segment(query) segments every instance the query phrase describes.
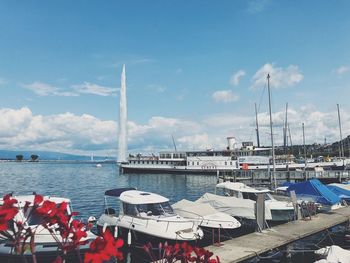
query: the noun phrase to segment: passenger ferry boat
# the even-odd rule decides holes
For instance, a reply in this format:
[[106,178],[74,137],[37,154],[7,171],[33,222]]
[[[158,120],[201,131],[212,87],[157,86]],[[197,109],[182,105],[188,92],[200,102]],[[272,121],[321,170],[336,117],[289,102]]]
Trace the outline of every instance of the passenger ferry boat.
[[120,168],[122,173],[132,173],[136,172],[151,173],[189,173],[212,174],[216,174],[217,172],[238,170],[242,169],[244,164],[239,162],[237,157],[250,156],[263,157],[264,161],[269,160],[268,155],[271,148],[255,148],[252,142],[243,142],[240,150],[236,146],[236,142],[234,137],[227,137],[228,145],[226,149],[222,150],[212,150],[212,149],[201,151],[163,151],[159,153],[159,156],[154,155],[146,156],[139,154],[135,156],[130,155],[127,163],[121,163]]
[[[213,174],[224,172],[230,172],[242,170],[272,170],[272,158],[270,155],[271,148],[258,148],[253,145],[253,142],[242,142],[241,148],[236,148],[236,141],[234,137],[227,137],[228,145],[226,149],[222,150],[186,151],[161,151],[158,156],[154,155],[144,156],[140,154],[136,155],[129,155],[128,162],[120,164],[120,169],[122,173],[184,173]],[[298,163],[293,155],[281,155],[275,157],[275,169],[281,171],[292,170],[343,170],[350,165],[350,159],[345,159],[335,158],[329,162],[324,162],[307,161],[306,163]]]

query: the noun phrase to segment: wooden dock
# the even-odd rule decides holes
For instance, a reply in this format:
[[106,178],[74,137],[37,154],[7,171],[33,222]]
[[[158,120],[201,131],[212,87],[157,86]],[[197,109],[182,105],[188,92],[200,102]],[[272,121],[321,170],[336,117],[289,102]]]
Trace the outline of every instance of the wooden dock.
[[301,220],[280,225],[264,231],[261,234],[256,232],[226,241],[222,242],[222,246],[218,246],[212,245],[205,248],[209,250],[220,257],[220,262],[223,263],[239,262],[288,244],[332,227],[350,221],[350,207],[345,207],[333,211],[329,213],[321,213],[307,221]]

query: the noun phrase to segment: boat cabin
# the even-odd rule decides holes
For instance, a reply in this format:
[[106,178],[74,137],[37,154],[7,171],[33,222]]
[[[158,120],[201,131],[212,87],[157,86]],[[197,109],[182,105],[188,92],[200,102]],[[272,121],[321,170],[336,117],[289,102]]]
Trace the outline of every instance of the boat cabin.
[[256,189],[248,186],[242,183],[236,182],[224,182],[216,185],[216,192],[222,195],[230,197],[234,197],[242,199],[248,199],[254,201],[258,200],[257,199],[257,194],[262,193],[264,194],[265,201],[269,200],[273,200],[273,198],[270,194],[270,190],[266,189]]
[[157,194],[146,192],[134,190],[123,192],[120,196],[121,205],[120,208],[120,215],[126,215],[134,217],[167,217],[176,215],[173,210],[169,203],[169,199]]

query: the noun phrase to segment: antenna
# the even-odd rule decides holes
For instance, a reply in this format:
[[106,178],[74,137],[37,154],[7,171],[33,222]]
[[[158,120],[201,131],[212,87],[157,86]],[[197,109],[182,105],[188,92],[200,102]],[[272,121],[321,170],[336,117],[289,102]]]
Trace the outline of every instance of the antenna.
[[174,147],[176,153],[177,151],[177,149],[176,144],[174,138],[173,134],[172,136],[171,134]]

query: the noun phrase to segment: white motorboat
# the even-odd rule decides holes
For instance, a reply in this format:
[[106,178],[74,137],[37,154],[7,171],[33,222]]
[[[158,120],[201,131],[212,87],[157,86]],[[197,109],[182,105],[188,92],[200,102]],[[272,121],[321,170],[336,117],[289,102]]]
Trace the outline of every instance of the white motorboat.
[[255,220],[255,205],[258,193],[264,194],[265,202],[265,220],[272,222],[280,222],[289,221],[294,218],[294,208],[291,202],[282,201],[278,201],[273,198],[270,193],[270,190],[266,189],[257,189],[247,186],[243,183],[229,182],[224,182],[216,185],[216,194],[206,193],[195,202],[200,203],[207,203],[211,205],[219,211],[244,220]]
[[[9,236],[13,235],[13,230],[17,228],[15,222],[22,222],[25,229],[31,228],[34,234],[35,246],[35,252],[37,259],[41,259],[40,262],[51,262],[60,252],[60,247],[63,242],[71,242],[68,240],[63,240],[59,232],[56,233],[55,226],[50,226],[50,231],[40,223],[44,222],[42,215],[38,214],[33,209],[35,194],[30,195],[13,196],[12,198],[18,200],[14,207],[18,207],[18,212],[10,222],[9,229],[0,233],[0,261],[5,260],[11,260],[8,262],[15,262],[19,259],[21,263],[24,257],[30,260],[32,256],[30,249],[30,239],[29,237],[23,245],[25,249],[23,256],[19,255],[16,251],[12,240]],[[65,213],[68,215],[72,215],[71,203],[69,199],[65,198],[47,196],[43,196],[43,201],[48,200],[55,203],[57,206],[65,201],[67,205]],[[86,230],[87,236],[80,241],[86,241],[86,244],[79,247],[79,252],[80,254],[89,249],[89,243],[94,240],[97,236]],[[68,258],[78,260],[76,251],[72,251],[65,255],[65,258]],[[0,207],[5,203],[2,197],[0,200]],[[25,204],[29,204],[28,208]]]
[[174,212],[170,204],[168,199],[160,195],[148,192],[133,190],[130,188],[124,188],[122,189],[113,189],[105,192],[105,197],[119,197],[120,202],[119,211],[119,215],[117,216],[114,209],[109,207],[107,203],[107,198],[105,198],[106,209],[97,222],[97,226],[100,232],[107,227],[111,229],[115,236],[120,236],[127,241],[128,244],[138,245],[147,243],[153,241],[161,242],[168,241],[188,241],[186,242],[196,241],[203,238],[203,232],[195,221],[183,218]]
[[241,226],[240,222],[233,217],[225,213],[217,211],[216,209],[209,204],[203,203],[197,203],[184,199],[172,205],[173,208],[176,213],[184,217],[195,221],[205,232],[205,236],[209,235],[216,234],[219,230],[223,232],[222,235],[232,235],[234,230]]

